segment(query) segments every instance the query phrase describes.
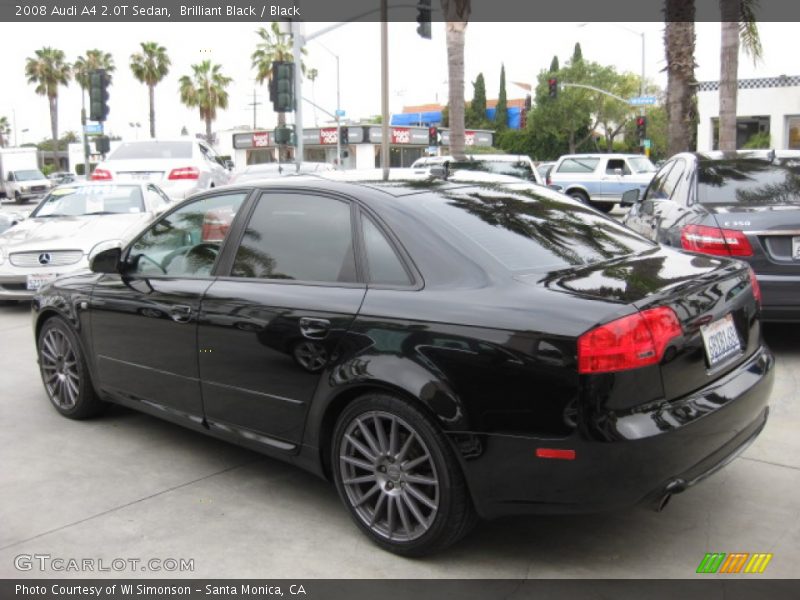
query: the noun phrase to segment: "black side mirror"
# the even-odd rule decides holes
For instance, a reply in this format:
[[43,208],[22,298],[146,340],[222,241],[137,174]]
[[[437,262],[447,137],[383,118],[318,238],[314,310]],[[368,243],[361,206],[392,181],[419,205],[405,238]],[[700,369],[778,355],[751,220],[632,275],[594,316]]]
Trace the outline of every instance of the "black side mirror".
[[635,204],[639,201],[640,191],[639,189],[632,189],[623,193],[621,198],[620,205],[622,207],[629,207]]
[[95,255],[90,261],[90,268],[92,272],[99,273],[105,273],[112,274],[121,272],[121,260],[122,250],[118,247],[113,247],[102,251]]

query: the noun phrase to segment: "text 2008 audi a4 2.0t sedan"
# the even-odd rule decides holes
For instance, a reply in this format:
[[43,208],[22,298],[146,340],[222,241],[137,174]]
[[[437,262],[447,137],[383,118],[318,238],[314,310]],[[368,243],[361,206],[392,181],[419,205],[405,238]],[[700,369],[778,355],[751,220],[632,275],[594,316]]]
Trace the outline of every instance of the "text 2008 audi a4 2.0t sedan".
[[283,459],[332,480],[357,526],[377,544],[398,554],[417,555],[441,549],[464,535],[479,516],[609,510],[644,503],[658,506],[727,463],[760,433],[766,422],[774,359],[761,338],[758,288],[749,267],[733,259],[689,254],[658,246],[594,210],[557,193],[526,183],[476,185],[430,180],[351,183],[332,176],[302,177],[208,191],[171,209],[123,249],[108,249],[93,258],[92,272],[65,277],[42,290],[34,302],[35,333],[42,378],[52,405],[67,418],[89,418],[109,400]]

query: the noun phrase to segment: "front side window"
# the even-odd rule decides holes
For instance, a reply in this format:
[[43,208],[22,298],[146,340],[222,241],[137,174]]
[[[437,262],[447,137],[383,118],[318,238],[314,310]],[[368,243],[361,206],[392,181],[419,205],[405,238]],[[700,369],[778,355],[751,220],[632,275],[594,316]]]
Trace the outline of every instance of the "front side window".
[[558,173],[593,173],[598,165],[600,160],[599,158],[582,157],[580,158],[573,158],[565,159],[558,168]]
[[607,165],[606,170],[606,174],[613,175],[617,174],[617,170],[621,171],[623,175],[630,175],[631,172],[624,159],[609,159]]
[[248,224],[236,255],[231,276],[240,277],[330,283],[353,282],[357,281],[353,245],[350,205],[346,202],[330,198],[305,194],[265,194],[260,198]]
[[172,277],[208,277],[218,256],[220,248],[238,210],[246,197],[246,193],[236,193],[205,198],[195,201],[176,210],[157,222],[133,244],[128,255],[129,273],[143,276],[164,275]]

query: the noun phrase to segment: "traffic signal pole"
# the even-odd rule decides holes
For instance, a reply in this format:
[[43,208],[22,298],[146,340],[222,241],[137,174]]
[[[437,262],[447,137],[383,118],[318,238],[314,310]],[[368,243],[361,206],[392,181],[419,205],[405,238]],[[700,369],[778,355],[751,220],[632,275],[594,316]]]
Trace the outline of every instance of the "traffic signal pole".
[[303,135],[302,100],[302,49],[304,42],[300,23],[296,21],[291,21],[291,30],[293,42],[293,58],[295,66],[295,79],[294,83],[295,87],[295,160],[298,173],[303,159],[304,145]]

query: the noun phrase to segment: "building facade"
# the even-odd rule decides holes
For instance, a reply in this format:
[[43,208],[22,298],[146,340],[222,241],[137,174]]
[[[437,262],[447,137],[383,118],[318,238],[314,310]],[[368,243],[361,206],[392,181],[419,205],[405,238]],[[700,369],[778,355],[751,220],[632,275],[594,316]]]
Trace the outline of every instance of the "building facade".
[[[756,134],[769,134],[769,147],[776,149],[793,149],[800,150],[800,76],[782,76],[745,79],[739,79],[738,84],[737,111],[737,147],[742,147]],[[708,81],[698,83],[698,113],[699,117],[697,143],[698,150],[703,151],[718,149],[719,93],[719,81]]]

